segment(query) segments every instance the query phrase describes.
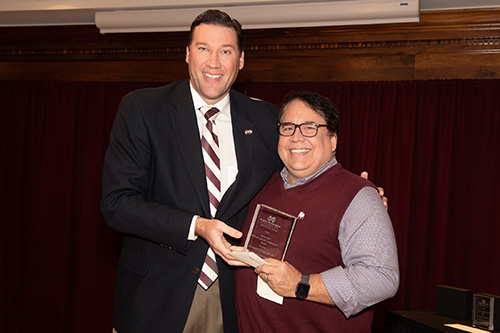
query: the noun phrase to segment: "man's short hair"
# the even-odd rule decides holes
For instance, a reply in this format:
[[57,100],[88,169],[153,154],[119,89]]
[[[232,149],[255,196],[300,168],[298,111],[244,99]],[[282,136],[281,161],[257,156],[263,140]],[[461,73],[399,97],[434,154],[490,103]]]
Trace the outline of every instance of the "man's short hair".
[[193,32],[196,27],[202,24],[215,25],[229,28],[233,29],[236,33],[238,42],[238,46],[240,53],[242,50],[242,44],[243,40],[242,27],[240,23],[236,19],[232,19],[228,14],[222,11],[214,9],[209,9],[202,13],[197,16],[191,25],[190,32],[188,38],[188,46],[190,46],[192,41],[193,36]]
[[320,94],[308,91],[293,91],[285,96],[282,106],[279,111],[278,119],[281,121],[284,113],[289,104],[294,101],[299,100],[303,102],[322,117],[326,122],[328,131],[332,134],[339,134],[339,112],[335,104],[328,98]]

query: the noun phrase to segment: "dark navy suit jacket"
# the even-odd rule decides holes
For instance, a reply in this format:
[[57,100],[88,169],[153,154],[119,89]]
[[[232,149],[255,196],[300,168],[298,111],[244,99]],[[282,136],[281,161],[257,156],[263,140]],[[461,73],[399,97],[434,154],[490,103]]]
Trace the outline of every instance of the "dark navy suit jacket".
[[[103,169],[101,210],[109,226],[125,234],[119,262],[115,297],[114,326],[119,333],[134,332],[181,332],[186,321],[208,245],[202,238],[188,242],[187,237],[193,214],[210,217],[208,195],[198,126],[188,80],[177,82],[163,87],[138,90],[128,94],[123,98],[113,126]],[[276,107],[266,102],[251,99],[235,91],[230,91],[230,98],[233,132],[239,172],[235,181],[222,198],[216,218],[240,230],[248,208],[248,204],[280,164],[277,152]],[[219,258],[218,263],[221,299],[225,332],[237,332],[237,325],[234,298],[233,269]]]

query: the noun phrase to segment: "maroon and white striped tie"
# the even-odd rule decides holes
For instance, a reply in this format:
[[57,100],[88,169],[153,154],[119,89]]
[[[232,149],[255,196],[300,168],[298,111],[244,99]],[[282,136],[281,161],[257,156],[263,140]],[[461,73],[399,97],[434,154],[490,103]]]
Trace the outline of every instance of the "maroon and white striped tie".
[[[202,111],[207,122],[202,132],[202,148],[206,174],[207,185],[210,203],[210,209],[211,217],[214,218],[218,207],[221,194],[220,169],[219,144],[215,123],[215,119],[219,113],[218,108],[211,108],[206,111]],[[218,277],[218,273],[215,255],[212,249],[209,247],[201,273],[198,282],[206,291]]]

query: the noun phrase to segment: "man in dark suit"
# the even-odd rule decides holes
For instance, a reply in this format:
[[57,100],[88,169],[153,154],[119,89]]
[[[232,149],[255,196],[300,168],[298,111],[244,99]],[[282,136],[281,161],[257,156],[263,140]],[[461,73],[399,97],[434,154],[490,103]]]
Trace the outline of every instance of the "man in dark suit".
[[[123,98],[113,126],[103,170],[102,212],[109,226],[125,234],[119,262],[115,299],[114,326],[117,332],[237,332],[232,265],[241,264],[228,255],[229,247],[241,237],[240,229],[251,200],[280,164],[277,154],[276,108],[269,103],[253,100],[230,89],[244,65],[244,53],[241,48],[241,25],[226,14],[216,10],[209,10],[197,17],[192,25],[186,53],[190,79],[159,88],[134,91]],[[220,114],[216,120],[221,152],[221,199],[214,219],[211,215],[201,138],[202,128],[206,122],[200,110],[206,106],[219,108]],[[198,282],[209,247],[216,255],[217,279],[206,291]]]

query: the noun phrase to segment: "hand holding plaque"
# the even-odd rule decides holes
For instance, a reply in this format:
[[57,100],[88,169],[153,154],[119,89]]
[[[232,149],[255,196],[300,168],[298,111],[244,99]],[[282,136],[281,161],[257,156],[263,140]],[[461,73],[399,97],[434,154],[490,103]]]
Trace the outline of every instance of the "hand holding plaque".
[[279,260],[283,260],[294,228],[297,217],[266,205],[258,204],[256,208],[248,234],[245,241],[244,250],[247,252],[230,252],[229,254],[235,258],[248,264],[254,267],[267,263],[262,258],[273,258]]

